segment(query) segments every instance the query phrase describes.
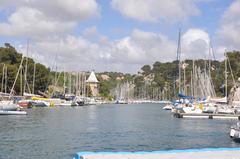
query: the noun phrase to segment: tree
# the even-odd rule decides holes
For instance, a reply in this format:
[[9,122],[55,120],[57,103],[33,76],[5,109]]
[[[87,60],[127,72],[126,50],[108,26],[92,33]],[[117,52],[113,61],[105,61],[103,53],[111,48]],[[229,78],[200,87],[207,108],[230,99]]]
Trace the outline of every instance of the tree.
[[145,65],[140,69],[143,71],[143,75],[149,75],[151,72],[151,66],[147,65]]

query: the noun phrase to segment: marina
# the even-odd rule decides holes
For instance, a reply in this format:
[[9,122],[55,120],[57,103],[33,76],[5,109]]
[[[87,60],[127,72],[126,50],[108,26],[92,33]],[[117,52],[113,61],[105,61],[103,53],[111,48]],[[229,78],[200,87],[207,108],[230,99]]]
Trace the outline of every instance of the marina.
[[223,1],[211,0],[108,0],[104,1],[88,0],[0,0],[0,159],[158,159],[240,159],[240,32],[239,28],[240,20],[240,0],[227,0]]

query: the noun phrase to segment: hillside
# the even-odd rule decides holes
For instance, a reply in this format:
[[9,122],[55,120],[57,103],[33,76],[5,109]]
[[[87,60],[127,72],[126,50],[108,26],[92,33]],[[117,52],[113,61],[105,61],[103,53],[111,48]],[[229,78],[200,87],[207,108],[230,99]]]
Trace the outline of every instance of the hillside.
[[[100,95],[109,99],[115,96],[114,91],[112,91],[119,85],[129,82],[133,87],[133,92],[131,92],[133,97],[139,97],[146,96],[146,98],[171,98],[177,96],[179,85],[178,76],[178,62],[176,61],[163,63],[158,61],[151,65],[145,65],[139,70],[138,74],[132,75],[119,72],[106,72],[96,73],[97,77],[100,82]],[[6,85],[6,91],[9,92],[13,84],[23,54],[17,52],[11,45],[6,43],[4,47],[0,47],[0,81],[1,79],[0,91],[5,91],[5,83]],[[205,70],[210,70],[211,77],[217,96],[224,96],[224,70],[225,68],[224,61],[211,60],[211,61],[200,59],[194,61],[194,66],[199,68],[202,72]],[[39,63],[36,63],[36,78],[34,88],[35,92],[40,91],[47,91],[49,86],[54,84],[54,80],[56,80],[55,72],[51,72],[51,70],[45,66]],[[234,79],[237,80],[240,75],[240,55],[239,51],[227,52],[230,63],[228,66],[228,92],[234,83],[229,69],[231,67]],[[191,86],[193,67],[193,60],[185,60],[182,64],[186,65],[185,72],[185,93],[191,96],[190,86]],[[27,80],[26,91],[31,93],[33,89],[33,76],[34,60],[28,57],[27,64]],[[15,88],[16,94],[21,94],[23,90],[24,77],[22,73],[18,78]],[[64,82],[63,71],[60,75],[57,85],[59,87],[63,87],[63,80]],[[3,77],[3,67],[7,68],[7,79]],[[25,70],[26,59],[25,57],[22,72]],[[184,72],[182,68],[181,76],[182,74],[182,83],[181,87],[183,87],[183,76]]]

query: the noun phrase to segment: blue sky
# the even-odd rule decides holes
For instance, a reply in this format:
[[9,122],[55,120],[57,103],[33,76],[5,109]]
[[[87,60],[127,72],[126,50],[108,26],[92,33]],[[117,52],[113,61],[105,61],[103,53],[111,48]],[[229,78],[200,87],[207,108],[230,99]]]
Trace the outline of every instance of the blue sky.
[[[156,23],[151,23],[141,22],[122,15],[118,12],[112,8],[109,0],[100,0],[101,10],[101,17],[97,18],[93,18],[93,19],[82,22],[76,29],[76,34],[81,34],[84,29],[92,26],[96,26],[98,30],[101,34],[105,35],[111,39],[116,39],[124,37],[129,35],[134,28],[142,29],[143,30],[153,32],[166,32],[172,39],[176,40],[178,33],[178,28],[182,28],[183,31],[189,28],[201,28],[205,30],[212,36],[214,36],[216,29],[220,25],[221,17],[225,11],[234,0],[223,0],[221,1],[217,0],[213,0],[202,3],[197,3],[202,13],[198,16],[190,17],[189,20],[176,23],[172,24],[167,24],[160,21]],[[118,33],[113,31],[118,29],[122,31]]]
[[98,71],[120,71],[134,73],[138,71],[143,64],[151,64],[158,60],[163,62],[175,60],[176,55],[176,51],[178,35],[178,29],[182,28],[182,50],[184,58],[206,58],[208,53],[208,44],[210,40],[214,45],[214,51],[218,59],[222,59],[224,50],[236,50],[240,49],[237,37],[240,33],[237,26],[240,19],[240,0],[174,0],[170,1],[166,0],[151,0],[147,1],[143,0],[76,0],[62,1],[54,0],[50,1],[44,0],[40,1],[12,0],[4,0],[0,2],[0,41],[1,45],[8,41],[21,52],[26,54],[26,42],[29,38],[31,47],[29,55],[39,62],[49,66],[53,63],[54,56],[58,55],[58,63],[60,63],[62,69],[77,71],[84,71],[94,69]]

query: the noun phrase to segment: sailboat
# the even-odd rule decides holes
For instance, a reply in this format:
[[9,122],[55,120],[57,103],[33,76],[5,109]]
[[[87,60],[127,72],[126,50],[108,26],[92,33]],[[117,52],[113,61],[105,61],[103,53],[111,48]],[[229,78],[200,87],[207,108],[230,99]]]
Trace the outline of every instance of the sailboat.
[[4,100],[0,101],[0,115],[25,115],[28,113],[24,111],[20,111],[19,109],[20,109],[18,105],[16,104],[15,103],[13,99],[13,92],[15,85],[17,81],[17,79],[21,69],[24,57],[23,55],[21,61],[21,62],[18,70],[12,87],[10,92],[9,99],[10,100]]
[[9,94],[7,92],[7,67],[4,63],[3,65],[3,71],[2,69],[3,73],[1,74],[3,74],[2,78],[1,93],[1,98],[2,98],[0,102],[0,110],[10,111],[17,110],[18,108],[18,106],[13,103],[13,101],[6,100],[9,98]]

